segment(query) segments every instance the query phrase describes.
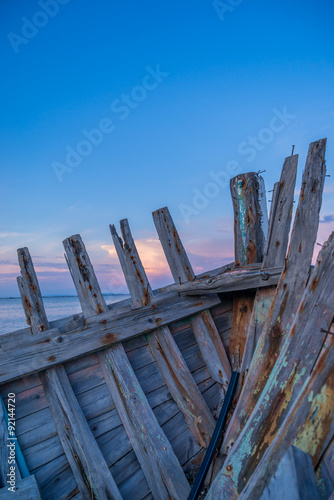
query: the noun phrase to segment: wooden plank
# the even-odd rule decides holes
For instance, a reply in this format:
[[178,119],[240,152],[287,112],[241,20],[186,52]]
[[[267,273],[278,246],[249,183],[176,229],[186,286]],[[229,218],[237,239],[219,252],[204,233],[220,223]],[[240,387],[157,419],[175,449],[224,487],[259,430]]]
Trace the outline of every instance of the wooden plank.
[[283,272],[264,327],[251,362],[246,380],[235,411],[224,439],[221,453],[225,455],[235,442],[237,437],[251,414],[277,360],[294,317],[296,313],[309,276],[314,244],[316,239],[319,221],[319,215],[326,169],[324,162],[326,140],[320,140],[310,145],[302,182],[302,189],[296,214],[285,268]]
[[284,266],[289,239],[289,235],[292,217],[293,202],[297,171],[298,161],[298,155],[294,155],[286,158],[283,165],[280,181],[275,184],[273,195],[267,242],[264,254],[263,264],[263,268]]
[[275,285],[279,282],[283,269],[284,268],[271,268],[262,270],[258,269],[238,268],[216,277],[182,284],[178,286],[178,290],[181,296],[201,295],[216,293],[238,292],[238,291],[255,289]]
[[231,179],[230,184],[234,212],[235,250],[235,262],[237,267],[248,264],[262,262],[263,258],[268,227],[268,222],[266,202],[265,187],[263,178],[254,171],[249,173],[241,174]]
[[287,497],[290,500],[320,500],[320,493],[317,484],[312,462],[310,455],[306,453],[294,446],[290,446],[280,462],[275,474],[272,477],[268,485],[262,494],[259,500],[280,500]]
[[[285,159],[282,170],[280,181],[275,184],[272,200],[268,234],[262,268],[275,267],[284,266],[288,243],[292,215],[294,192],[296,179],[298,160],[298,154]],[[239,395],[249,371],[251,363],[258,341],[266,322],[275,294],[275,288],[273,287],[259,289],[256,294],[245,345],[244,353],[240,369],[240,374],[237,393]]]
[[8,500],[13,498],[13,492],[14,494],[15,500],[40,500],[42,499],[38,485],[36,479],[34,475],[19,480],[16,484],[14,491],[9,491],[7,487],[0,489],[0,500]]
[[[85,497],[95,496],[106,499],[111,496],[120,499],[121,497],[117,487],[104,460],[103,456],[91,432],[70,384],[64,367],[61,365],[40,374],[44,389],[61,444],[72,470],[80,492]],[[27,248],[18,249],[18,255],[21,272],[21,276],[18,281],[23,307],[33,335],[38,335],[42,331],[47,330],[49,326],[37,278],[29,252]]]
[[[235,258],[236,266],[247,265],[253,263],[261,263],[263,259],[268,225],[267,216],[267,211],[264,180],[257,174],[253,172],[246,174],[239,175],[230,180],[230,185],[234,214],[234,238]],[[236,293],[233,298],[233,314],[229,348],[229,354],[233,371],[239,372],[241,365],[245,348],[249,326],[251,320],[254,298],[255,297],[244,293]]]
[[[231,367],[224,347],[221,340],[210,311],[206,310],[192,318],[192,329],[204,360],[212,378],[222,385],[226,392],[231,373]],[[153,218],[158,235],[175,282],[181,284],[181,283],[194,280],[195,275],[172,218],[167,207],[165,207],[153,212]]]
[[254,295],[251,295],[248,291],[248,294],[242,293],[235,293],[233,299],[233,312],[229,348],[229,355],[233,371],[239,371],[242,362],[247,338],[247,334],[251,320],[254,301]]
[[[184,498],[188,493],[190,488],[179,463],[168,440],[158,423],[132,368],[121,343],[98,353],[98,357],[106,384],[127,434],[153,494],[154,498]],[[85,317],[99,314],[106,310],[106,305],[84,245],[78,234],[64,241],[64,246],[73,279]]]
[[334,491],[334,435],[330,442],[325,451],[321,457],[316,467],[316,475],[319,487],[321,493],[321,497],[328,499]]
[[179,297],[178,292],[174,291],[160,294],[152,298],[152,303],[144,308],[136,310],[121,311],[118,316],[116,308],[97,316],[88,318],[84,325],[73,330],[62,333],[57,329],[50,329],[34,337],[27,329],[1,336],[0,357],[0,384],[56,365],[99,350],[121,341],[128,340],[144,333],[148,333],[156,328],[192,315],[218,304],[220,299],[214,296]]
[[[201,446],[206,447],[210,441],[214,428],[214,420],[192,376],[168,327],[164,325],[146,336],[153,357],[164,380],[171,394],[181,411],[194,438]],[[127,220],[121,220],[121,229],[124,242],[118,235],[114,226],[111,226],[111,232],[116,249],[131,296],[134,309],[150,304],[152,296],[152,291],[135,245]]]
[[255,492],[257,498],[264,490],[268,484],[270,478],[275,472],[287,448],[291,444],[299,448],[311,456],[313,467],[317,464],[328,446],[334,430],[334,339],[332,335],[328,342],[328,348],[322,351],[315,366],[310,375],[303,384],[301,392],[293,403],[277,435],[268,448],[250,480],[239,498],[243,499],[252,498]]
[[[334,315],[334,290],[332,286],[334,278],[334,232],[322,249],[302,298],[299,308],[292,323],[283,348],[253,411],[239,435],[233,447],[216,479],[223,489],[228,482],[228,492],[224,498],[236,498],[241,492],[245,484],[252,475],[265,451],[274,439],[283,425],[284,419],[298,397],[310,373],[316,370],[315,364],[320,352],[325,352],[331,349],[322,349]],[[322,432],[327,425],[328,419],[323,422],[322,430],[316,432]],[[313,459],[314,453],[311,449],[310,453]],[[329,433],[326,427],[326,439]],[[312,437],[311,441],[319,442]],[[334,412],[334,404],[330,410]],[[318,362],[319,372],[321,368]]]

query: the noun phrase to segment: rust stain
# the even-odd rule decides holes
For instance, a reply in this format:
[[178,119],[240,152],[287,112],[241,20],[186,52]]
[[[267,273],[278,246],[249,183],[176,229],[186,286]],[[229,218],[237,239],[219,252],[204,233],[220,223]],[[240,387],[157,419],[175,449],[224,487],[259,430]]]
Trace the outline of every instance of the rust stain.
[[318,279],[316,276],[312,281],[310,287],[310,289],[311,291],[315,291],[317,287],[318,283]]
[[183,254],[182,253],[181,250],[179,243],[178,236],[176,229],[174,229],[173,232],[173,237],[176,249],[179,255]]
[[107,345],[108,345],[117,341],[117,336],[116,334],[108,333],[101,339],[102,344]]
[[102,325],[106,325],[107,324],[107,320],[105,320],[107,319],[103,320],[99,323]]
[[56,357],[53,355],[49,357],[48,360],[52,362],[56,360]]
[[277,240],[275,244],[276,248],[279,246],[280,242],[278,241]]
[[302,249],[302,244],[300,241],[298,252],[301,253]]
[[98,303],[96,307],[97,307],[97,314],[100,314],[104,312],[103,307]]

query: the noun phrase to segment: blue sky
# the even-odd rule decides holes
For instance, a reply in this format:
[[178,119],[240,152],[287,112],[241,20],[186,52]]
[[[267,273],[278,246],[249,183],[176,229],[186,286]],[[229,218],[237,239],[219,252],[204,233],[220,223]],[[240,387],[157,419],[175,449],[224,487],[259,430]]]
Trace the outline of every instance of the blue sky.
[[[196,272],[219,266],[233,259],[233,234],[232,209],[228,185],[214,183],[212,175],[235,175],[227,166],[235,165],[234,172],[267,170],[263,174],[268,191],[279,178],[281,167],[293,144],[300,155],[296,199],[309,142],[328,136],[327,165],[332,178],[327,178],[318,241],[323,242],[334,228],[333,217],[334,175],[331,171],[334,147],[334,35],[332,27],[334,7],[330,0],[269,2],[263,0],[221,1],[218,8],[212,1],[154,2],[95,2],[72,0],[32,1],[2,0],[0,28],[1,62],[1,91],[0,296],[18,296],[15,277],[18,273],[16,249],[24,245],[30,248],[44,294],[75,293],[63,256],[62,239],[79,232],[84,239],[104,292],[127,292],[107,226],[127,216],[153,287],[172,281],[156,235],[151,214],[153,210],[168,204]],[[75,158],[66,158],[68,151],[81,151]],[[104,132],[90,132],[102,126]]]

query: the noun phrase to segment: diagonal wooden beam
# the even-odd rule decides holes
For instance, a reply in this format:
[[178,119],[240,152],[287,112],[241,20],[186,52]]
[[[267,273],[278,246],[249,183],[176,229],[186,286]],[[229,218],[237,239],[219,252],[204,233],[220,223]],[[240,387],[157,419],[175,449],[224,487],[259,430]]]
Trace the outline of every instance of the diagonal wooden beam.
[[73,327],[66,323],[65,332],[60,323],[60,328],[50,328],[44,332],[40,332],[38,336],[32,336],[30,328],[7,334],[1,335],[0,360],[0,382],[4,383],[19,377],[40,371],[90,353],[103,349],[116,343],[128,340],[137,336],[145,334],[161,326],[183,319],[220,303],[219,298],[215,295],[188,297],[180,297],[176,291],[160,292],[152,298],[151,304],[140,309],[133,310],[127,302],[124,306],[120,303],[113,304],[113,308],[96,316],[91,316],[84,321],[73,321]]
[[[327,343],[327,348],[321,351],[320,355],[310,375],[305,381],[297,398],[292,401],[291,409],[287,414],[275,438],[267,449],[255,471],[239,498],[244,500],[255,497],[258,499],[267,486],[272,475],[276,473],[279,464],[288,446],[292,444],[310,455],[314,467],[318,464],[320,459],[326,451],[333,433],[334,427],[334,338],[332,334]],[[301,498],[316,498],[316,496],[301,496]],[[329,498],[324,490],[322,498]],[[307,473],[304,469],[304,478]]]
[[[97,354],[104,376],[106,384],[148,483],[155,498],[164,499],[172,498],[181,499],[187,497],[190,488],[182,469],[167,438],[157,421],[127,357],[122,344],[120,343]],[[94,270],[81,238],[78,234],[67,239],[63,242],[68,262],[85,318],[89,318],[97,314],[101,315],[108,310],[107,306],[97,281]]]
[[182,284],[178,286],[178,290],[181,296],[186,295],[184,296],[200,295],[218,293],[236,292],[277,285],[281,277],[282,271],[285,270],[281,267],[268,269],[254,268],[249,269],[247,265],[245,267],[232,270],[208,279],[199,279],[195,281]]
[[[212,378],[223,386],[225,392],[231,375],[231,366],[210,311],[206,310],[193,317],[191,323],[193,332],[206,365]],[[175,282],[180,284],[195,279],[195,274],[167,206],[154,212],[153,213],[153,218],[158,235]]]
[[[94,497],[104,499],[113,498],[121,500],[121,496],[102,454],[93,436],[71,386],[64,367],[60,365],[40,374],[40,376],[59,438],[78,486],[79,490],[84,498]],[[37,278],[29,252],[27,248],[22,248],[17,251],[22,276],[18,278],[18,283],[22,301],[28,324],[30,324],[32,334],[36,335],[48,329],[49,325],[42,298]]]
[[[159,370],[171,394],[184,416],[189,429],[197,443],[204,447],[208,447],[214,428],[214,419],[197,386],[184,360],[168,327],[168,326],[158,328],[147,336],[148,343]],[[134,242],[127,219],[120,222],[123,240],[118,235],[114,226],[110,228],[115,246],[130,293],[134,309],[136,309],[151,302],[153,294]]]
[[[268,448],[284,425],[284,420],[303,390],[303,386],[311,373],[323,370],[318,357],[330,349],[323,349],[323,345],[332,322],[334,314],[334,289],[332,285],[334,278],[334,232],[321,251],[307,286],[301,299],[300,305],[291,324],[279,356],[253,411],[239,435],[233,447],[216,479],[216,485],[212,489],[210,498],[237,498],[256,469],[259,462]],[[320,430],[313,426],[314,412],[310,419],[310,427],[305,435],[305,441],[317,449],[318,437]],[[322,434],[328,421],[328,417],[323,416]],[[323,435],[325,439],[330,439],[328,427]],[[316,438],[310,440],[308,436],[313,436],[312,430],[316,432]],[[217,495],[218,489],[227,493]],[[329,408],[333,415],[333,403]],[[334,370],[330,365],[331,378]],[[291,426],[297,425],[295,420]],[[307,397],[312,393],[308,392]]]

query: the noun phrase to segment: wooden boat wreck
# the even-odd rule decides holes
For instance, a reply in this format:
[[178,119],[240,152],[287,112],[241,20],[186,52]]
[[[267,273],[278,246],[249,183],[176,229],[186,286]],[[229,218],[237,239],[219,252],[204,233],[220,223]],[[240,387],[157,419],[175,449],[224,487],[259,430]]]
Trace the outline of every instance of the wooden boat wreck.
[[[121,222],[121,238],[113,225],[111,233],[132,299],[107,306],[82,239],[78,234],[64,240],[66,259],[82,306],[82,314],[48,322],[37,279],[28,248],[18,249],[18,256],[21,273],[18,283],[29,328],[0,336],[0,377],[2,401],[0,408],[0,499],[10,498],[13,490],[18,499],[187,499],[197,472],[211,440],[232,372],[240,373],[238,385],[219,446],[201,489],[201,498],[214,499],[318,499],[334,498],[334,417],[333,337],[334,295],[334,236],[323,246],[315,266],[311,264],[318,228],[322,195],[326,172],[325,155],[326,139],[310,144],[298,205],[288,248],[298,157],[293,155],[285,159],[280,180],[274,186],[268,230],[264,180],[256,172],[239,175],[230,181],[234,211],[235,262],[196,277],[168,209],[164,208],[153,213],[153,219],[175,283],[162,289],[152,291],[126,219]],[[14,467],[8,460],[15,453]]]

